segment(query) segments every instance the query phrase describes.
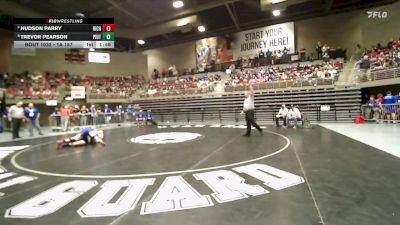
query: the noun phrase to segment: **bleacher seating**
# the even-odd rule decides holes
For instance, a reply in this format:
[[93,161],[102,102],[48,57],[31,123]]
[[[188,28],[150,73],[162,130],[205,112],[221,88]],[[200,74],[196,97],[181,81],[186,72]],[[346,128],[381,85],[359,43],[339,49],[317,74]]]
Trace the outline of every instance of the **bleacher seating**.
[[[281,104],[291,105],[292,104],[298,105],[300,110],[304,113],[309,120],[314,121],[334,122],[335,121],[351,121],[355,115],[360,115],[360,107],[361,93],[359,89],[336,90],[332,88],[320,88],[322,89],[272,91],[256,94],[256,119],[262,123],[272,122]],[[244,98],[242,93],[233,93],[229,94],[225,94],[219,97],[208,98],[202,97],[185,97],[165,99],[141,100],[134,102],[140,105],[142,109],[151,109],[157,117],[157,121],[184,122],[188,120],[195,122],[205,121],[209,122],[212,121],[216,122],[223,121],[239,121],[243,122],[243,118],[239,114],[242,108]],[[326,112],[320,112],[320,105],[330,105],[331,110]]]

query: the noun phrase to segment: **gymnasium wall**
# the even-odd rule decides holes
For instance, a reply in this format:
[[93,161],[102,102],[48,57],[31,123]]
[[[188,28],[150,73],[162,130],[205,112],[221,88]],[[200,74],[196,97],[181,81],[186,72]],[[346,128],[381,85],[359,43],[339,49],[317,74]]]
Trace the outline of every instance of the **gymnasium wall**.
[[111,56],[110,64],[89,63],[86,59],[86,62],[82,64],[72,63],[65,63],[64,57],[65,49],[36,49],[36,56],[30,56],[10,55],[10,60],[9,71],[12,73],[17,73],[27,71],[51,71],[58,72],[67,71],[72,74],[100,76],[116,76],[138,74],[147,74],[147,57],[142,54],[134,54],[115,52],[109,52]]
[[[68,64],[64,61],[64,49],[54,49],[50,50],[42,49],[38,49],[36,57],[28,56],[21,56],[9,55],[10,42],[6,40],[0,35],[1,39],[0,48],[0,72],[8,71],[12,72],[35,71],[67,71],[71,73],[81,74],[98,75],[118,75],[141,74],[147,76],[151,74],[154,68],[158,69],[167,68],[174,63],[180,72],[185,68],[196,68],[195,42],[193,41],[171,46],[149,50],[139,53],[125,53],[111,52],[111,64],[100,64],[86,63],[82,65]],[[349,57],[354,51],[357,43],[369,48],[379,42],[384,45],[392,38],[398,39],[400,36],[400,2],[397,3],[372,9],[368,9],[304,20],[295,22],[295,37],[297,50],[304,47],[308,53],[315,52],[316,43],[320,41],[331,46],[347,48]],[[384,19],[373,18],[367,18],[367,11],[388,11],[388,18]]]
[[195,46],[195,42],[191,41],[193,42],[188,42],[176,45],[166,47],[157,49],[147,50],[142,53],[148,56],[148,72],[149,76],[153,71],[155,67],[157,69],[161,72],[162,68],[167,68],[173,64],[176,66],[178,71],[182,71],[186,68],[196,68]]
[[368,47],[374,45],[380,40],[387,40],[380,44],[386,44],[388,40],[392,38],[396,39],[400,39],[400,3],[399,1],[394,4],[386,6],[379,7],[374,10],[377,11],[382,11],[380,12],[387,11],[388,13],[388,19],[366,19],[365,20],[366,16],[360,17],[359,21],[361,28],[362,43]]
[[[371,48],[372,45],[376,45],[378,42],[385,46],[391,38],[400,39],[400,2],[398,2],[393,4],[371,9],[367,9],[334,15],[310,19],[295,22],[296,45],[298,49],[305,47],[308,53],[313,52],[315,53],[315,48],[318,41],[326,43],[330,46],[346,48],[348,49],[348,56],[351,56],[355,49],[357,44],[360,43],[364,47]],[[368,18],[367,11],[378,11],[382,12],[386,11],[388,15],[386,19],[372,18]]]
[[0,30],[0,74],[5,73],[8,71],[9,63],[10,50],[12,43],[12,34],[4,31]]

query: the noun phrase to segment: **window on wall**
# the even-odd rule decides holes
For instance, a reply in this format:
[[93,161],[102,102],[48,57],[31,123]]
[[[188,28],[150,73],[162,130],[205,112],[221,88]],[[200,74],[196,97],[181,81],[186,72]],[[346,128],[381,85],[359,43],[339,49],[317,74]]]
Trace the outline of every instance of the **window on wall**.
[[110,63],[110,54],[108,53],[93,52],[89,52],[88,55],[88,61],[92,63]]

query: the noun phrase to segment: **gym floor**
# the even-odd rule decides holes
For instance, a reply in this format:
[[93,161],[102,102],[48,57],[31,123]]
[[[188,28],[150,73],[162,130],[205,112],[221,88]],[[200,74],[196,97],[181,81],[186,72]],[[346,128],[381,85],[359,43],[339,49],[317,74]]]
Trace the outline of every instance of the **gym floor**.
[[[156,127],[125,127],[105,131],[106,146],[86,146],[56,150],[56,140],[61,137],[51,137],[2,143],[0,150],[0,201],[0,225],[45,225],[55,224],[66,225],[133,224],[216,225],[220,224],[253,225],[267,224],[276,225],[351,225],[398,225],[400,220],[400,158],[320,126],[309,129],[286,129],[269,126],[261,135],[254,129],[250,138],[242,137],[244,130],[237,127],[166,127],[161,129]],[[73,186],[61,192],[45,192],[70,181],[82,182],[81,186]],[[135,195],[131,190],[140,188],[131,184],[135,180],[147,181],[147,185]],[[253,166],[258,167],[257,173],[243,172]],[[123,182],[129,180],[128,184],[120,187],[111,181]],[[160,139],[156,134],[161,132],[169,133]],[[15,150],[10,146],[30,145]],[[24,181],[15,179],[20,177],[29,178]],[[122,211],[124,207],[131,207],[130,211]],[[235,178],[244,178],[241,183]],[[263,166],[270,168],[262,172]]]

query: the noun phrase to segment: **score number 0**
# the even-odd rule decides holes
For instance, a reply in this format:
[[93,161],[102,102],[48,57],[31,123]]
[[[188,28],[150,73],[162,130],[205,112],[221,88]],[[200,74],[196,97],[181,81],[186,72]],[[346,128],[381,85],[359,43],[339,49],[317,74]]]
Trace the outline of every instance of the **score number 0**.
[[103,32],[114,32],[114,24],[103,24]]

